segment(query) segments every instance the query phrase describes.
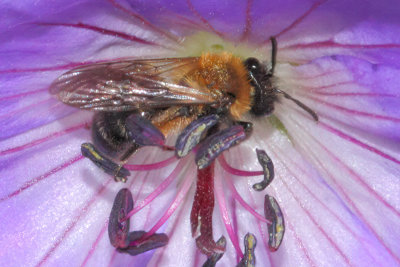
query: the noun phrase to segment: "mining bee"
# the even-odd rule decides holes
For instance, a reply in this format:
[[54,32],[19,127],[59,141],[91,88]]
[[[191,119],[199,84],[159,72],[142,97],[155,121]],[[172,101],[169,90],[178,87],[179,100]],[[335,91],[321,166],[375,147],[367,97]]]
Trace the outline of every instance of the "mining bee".
[[[123,165],[142,146],[155,146],[165,150],[173,150],[179,159],[194,150],[198,172],[198,181],[203,180],[202,194],[196,193],[191,215],[192,234],[196,241],[197,247],[208,257],[207,266],[214,266],[225,250],[226,242],[224,236],[214,244],[209,230],[204,230],[211,222],[213,205],[204,209],[197,204],[202,202],[196,198],[206,197],[213,198],[213,192],[204,189],[206,185],[212,184],[212,162],[224,151],[246,139],[252,133],[252,123],[240,120],[247,112],[256,117],[269,116],[274,110],[274,105],[280,95],[294,102],[318,121],[318,115],[303,103],[276,87],[274,80],[277,50],[276,39],[271,37],[272,55],[270,65],[265,64],[254,58],[243,59],[226,52],[217,54],[205,53],[198,57],[121,60],[88,65],[68,71],[52,83],[49,91],[66,104],[82,109],[95,111],[92,124],[92,143],[85,143],[81,145],[82,154],[107,173],[114,176],[115,180],[125,182],[130,173]],[[129,215],[134,206],[130,189],[121,189],[115,199],[109,222],[109,234],[110,242],[118,251],[134,255],[165,245],[169,238],[164,234],[155,234],[149,235],[142,231],[129,232]],[[264,207],[265,217],[270,223],[268,227],[270,251],[278,250],[283,238],[284,228],[283,215],[277,202],[272,196],[266,195]],[[253,185],[254,190],[262,191],[270,184],[274,177],[273,163],[264,150],[256,149],[258,160],[263,169],[264,180]],[[249,234],[245,238],[245,256],[242,260],[243,264],[251,264],[254,260],[255,237]],[[165,145],[165,138],[173,132],[178,133],[174,147]],[[211,179],[204,184],[204,179]]]
[[[203,150],[203,158],[198,156],[197,163],[200,168],[210,163],[219,153],[240,141],[251,132],[251,123],[239,121],[246,112],[256,117],[271,115],[274,109],[274,104],[280,95],[293,101],[312,116],[317,121],[318,115],[307,106],[275,86],[273,79],[276,62],[277,46],[275,38],[271,36],[272,52],[270,67],[255,58],[248,58],[244,60],[227,52],[217,54],[205,53],[197,57],[124,60],[93,64],[70,70],[54,81],[49,91],[66,104],[83,109],[95,111],[92,127],[92,137],[94,145],[91,151],[85,150],[94,162],[101,154],[106,163],[97,162],[100,167],[108,162],[107,158],[124,162],[142,145],[136,139],[144,133],[136,132],[132,133],[128,128],[130,117],[139,116],[143,118],[144,128],[153,126],[166,136],[172,131],[180,131],[193,122],[195,128],[202,123],[197,120],[210,115],[216,115],[215,122],[206,133],[201,132],[201,136],[195,136],[194,140],[177,140],[177,146],[183,146],[182,142],[195,142],[189,146],[185,143],[189,150],[210,135],[219,135],[210,139]],[[210,142],[218,143],[220,140],[214,138],[221,138],[217,151],[207,153],[211,148]],[[234,141],[225,145],[226,138]]]

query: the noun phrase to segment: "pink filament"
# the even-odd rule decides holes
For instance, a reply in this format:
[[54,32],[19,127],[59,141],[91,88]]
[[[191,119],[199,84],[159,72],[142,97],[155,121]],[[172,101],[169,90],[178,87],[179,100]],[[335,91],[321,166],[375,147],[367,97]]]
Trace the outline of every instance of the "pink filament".
[[136,206],[133,210],[128,213],[126,217],[123,221],[125,221],[136,213],[150,203],[166,189],[177,176],[181,171],[184,165],[183,161],[180,161],[178,164],[171,173],[158,187]]
[[147,238],[154,234],[170,217],[180,205],[184,199],[191,186],[193,183],[193,178],[188,175],[189,176],[185,177],[181,188],[167,210],[156,224],[145,234],[138,240],[133,243],[138,244],[139,244]]
[[132,164],[128,164],[124,165],[125,168],[129,170],[140,171],[145,171],[158,169],[163,168],[169,165],[177,160],[178,159],[174,156],[167,158],[167,159],[156,163],[146,164],[140,164],[136,165]]
[[255,217],[259,220],[269,224],[271,224],[272,223],[263,216],[258,213],[249,205],[246,202],[240,195],[237,191],[231,179],[228,178],[224,180],[227,182],[229,188],[232,192],[234,199],[235,199],[248,211]]
[[238,262],[243,258],[243,254],[240,248],[239,242],[231,223],[229,217],[225,200],[224,191],[224,190],[221,179],[218,175],[216,176],[215,177],[215,192],[218,202],[219,207],[222,214],[222,218],[230,239],[236,251],[237,257],[237,262]]
[[219,162],[225,171],[236,176],[255,176],[264,175],[264,172],[262,171],[247,171],[234,168],[228,164],[225,158],[222,153],[222,155],[218,157]]

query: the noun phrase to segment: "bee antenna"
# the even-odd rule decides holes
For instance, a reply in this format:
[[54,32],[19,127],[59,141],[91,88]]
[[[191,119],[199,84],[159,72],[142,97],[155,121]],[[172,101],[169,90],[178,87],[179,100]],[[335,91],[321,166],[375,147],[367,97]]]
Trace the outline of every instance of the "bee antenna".
[[273,76],[276,63],[277,53],[277,42],[275,37],[273,36],[271,36],[270,39],[272,45],[271,58],[271,67],[270,74]]
[[317,113],[300,101],[294,98],[285,92],[279,89],[275,89],[275,92],[282,94],[283,94],[284,97],[292,101],[300,107],[311,115],[316,122],[318,122],[319,119]]

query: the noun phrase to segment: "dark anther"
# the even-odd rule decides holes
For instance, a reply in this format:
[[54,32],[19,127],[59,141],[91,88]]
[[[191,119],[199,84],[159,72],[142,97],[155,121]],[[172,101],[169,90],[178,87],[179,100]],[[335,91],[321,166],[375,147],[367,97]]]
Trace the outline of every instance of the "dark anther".
[[244,239],[244,244],[245,248],[244,255],[242,259],[238,264],[237,267],[255,267],[256,262],[255,253],[255,249],[257,242],[256,237],[252,234],[251,233],[247,233]]
[[[208,257],[208,258],[204,264],[203,263],[202,267],[215,267],[217,262],[221,259],[224,253],[214,253],[212,256]],[[226,248],[226,238],[223,236],[216,242],[217,246],[218,246]]]
[[102,154],[90,143],[83,143],[81,146],[81,152],[83,156],[89,159],[101,169],[108,174],[113,175],[116,181],[120,181],[124,182],[126,181],[126,177],[130,175],[130,172],[126,169],[120,165],[117,164]]
[[128,132],[129,137],[137,144],[141,146],[163,146],[165,141],[165,137],[150,121],[143,117],[137,114],[131,114],[126,120],[126,125]]
[[245,132],[242,126],[238,125],[235,125],[209,136],[202,142],[198,151],[197,151],[195,160],[197,165],[200,170],[210,165],[213,161],[219,155],[224,151],[235,145],[239,142],[246,138]]
[[113,206],[110,215],[108,225],[108,231],[110,242],[119,252],[126,253],[134,256],[145,252],[151,250],[164,246],[168,243],[168,236],[165,234],[153,234],[144,238],[143,238],[146,233],[145,231],[137,231],[129,232],[130,222],[129,218],[126,219],[127,214],[132,210],[134,205],[132,195],[129,189],[121,189],[115,198]]
[[285,230],[284,220],[282,212],[276,200],[272,196],[266,195],[264,205],[264,210],[265,218],[271,222],[271,224],[268,224],[269,240],[268,244],[271,251],[277,251],[282,242]]
[[129,212],[133,209],[133,200],[131,192],[127,189],[121,189],[115,198],[112,209],[110,214],[108,226],[108,232],[110,241],[113,246],[117,248],[124,248],[128,247],[129,243],[128,235],[129,231],[129,223],[130,223],[129,219],[124,221],[124,219]]
[[207,131],[211,127],[215,125],[218,121],[218,116],[214,114],[213,115],[205,116],[191,122],[181,133],[178,137],[176,142],[175,149],[177,157],[182,157],[188,154],[200,141],[202,137]]
[[169,239],[167,235],[163,233],[157,234],[159,233],[152,234],[151,236],[147,237],[142,241],[140,241],[141,239],[146,233],[145,231],[134,231],[129,233],[128,241],[129,239],[129,244],[127,248],[119,248],[118,251],[123,253],[127,253],[133,256],[161,247],[165,246],[168,243]]
[[269,157],[264,150],[262,150],[256,149],[257,155],[258,160],[263,169],[264,175],[264,180],[260,182],[253,185],[254,190],[260,191],[264,190],[272,181],[274,177],[274,167],[273,163]]

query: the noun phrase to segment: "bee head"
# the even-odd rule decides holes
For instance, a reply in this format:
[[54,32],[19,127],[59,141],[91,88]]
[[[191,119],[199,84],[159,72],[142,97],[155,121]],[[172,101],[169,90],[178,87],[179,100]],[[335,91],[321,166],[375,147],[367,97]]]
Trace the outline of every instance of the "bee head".
[[255,58],[249,58],[244,61],[244,64],[248,72],[250,82],[254,89],[253,94],[253,99],[251,107],[251,113],[257,116],[263,116],[268,115],[272,113],[274,109],[274,103],[277,99],[276,89],[274,87],[271,79],[273,76],[273,70],[268,70],[268,68],[258,60]]

